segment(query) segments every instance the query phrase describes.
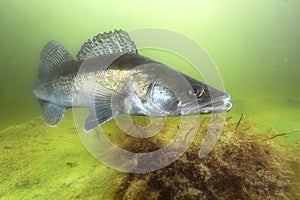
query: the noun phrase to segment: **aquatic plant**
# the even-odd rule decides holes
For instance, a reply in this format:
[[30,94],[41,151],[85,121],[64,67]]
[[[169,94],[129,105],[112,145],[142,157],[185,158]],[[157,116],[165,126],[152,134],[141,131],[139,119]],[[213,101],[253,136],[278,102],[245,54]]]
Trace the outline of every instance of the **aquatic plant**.
[[[291,194],[291,177],[293,177],[293,172],[290,167],[289,161],[280,147],[272,141],[275,135],[271,132],[259,132],[252,124],[247,121],[241,122],[243,116],[236,122],[227,121],[224,132],[212,152],[207,156],[202,159],[197,158],[200,145],[203,139],[203,134],[206,130],[208,122],[205,118],[203,122],[198,134],[192,146],[176,161],[170,165],[162,169],[152,172],[144,174],[129,174],[124,177],[120,187],[115,189],[116,199],[286,199],[295,198],[295,194]],[[143,144],[133,146],[127,143],[135,152],[142,146],[144,151],[147,146],[149,151],[156,149],[153,144],[149,145],[143,140]]]
[[[296,132],[278,133],[271,130],[257,130],[256,125],[245,119],[228,118],[222,134],[212,152],[206,157],[199,159],[198,152],[209,123],[209,117],[202,118],[197,135],[192,145],[177,161],[166,167],[153,172],[143,174],[123,173],[107,167],[91,156],[84,148],[77,135],[72,117],[69,112],[59,127],[53,129],[46,126],[40,118],[29,122],[0,131],[0,176],[2,180],[0,184],[0,199],[7,199],[135,199],[295,199],[299,199],[300,183],[299,177],[300,167],[300,159],[297,153],[299,145],[295,143],[281,142],[282,135],[288,135]],[[166,126],[156,136],[145,139],[140,139],[129,136],[119,130],[114,122],[110,122],[102,127],[107,136],[115,143],[125,149],[135,152],[146,152],[153,151],[167,144],[177,131],[180,118],[166,118]],[[142,117],[135,117],[134,121],[141,126],[147,125],[149,121]]]

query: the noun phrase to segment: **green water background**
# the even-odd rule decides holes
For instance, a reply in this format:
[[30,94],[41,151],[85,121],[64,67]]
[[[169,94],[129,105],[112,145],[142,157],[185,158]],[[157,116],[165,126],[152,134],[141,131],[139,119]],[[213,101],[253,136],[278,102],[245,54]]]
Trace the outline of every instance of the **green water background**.
[[[264,123],[280,132],[300,128],[300,28],[300,1],[294,0],[279,0],[265,1],[261,0],[245,1],[236,0],[226,1],[217,0],[209,1],[194,0],[184,1],[160,1],[156,0],[148,1],[105,1],[91,0],[87,1],[79,0],[68,1],[64,0],[46,0],[42,1],[34,0],[21,1],[17,0],[1,0],[0,5],[0,64],[1,68],[0,79],[0,129],[32,119],[40,116],[40,108],[32,92],[32,88],[37,76],[37,68],[39,64],[39,54],[44,44],[51,40],[59,41],[75,56],[83,43],[88,39],[99,33],[116,29],[132,30],[137,28],[150,27],[164,28],[177,31],[191,38],[206,49],[208,53],[216,63],[221,74],[227,91],[231,94],[233,103],[232,114],[239,115],[243,113],[258,122]],[[176,68],[180,68],[182,63],[165,56],[149,51],[143,51],[142,54],[151,56]],[[192,75],[193,69],[187,68],[182,72]],[[299,136],[294,136],[293,141],[299,140]]]
[[[83,43],[88,39],[99,33],[116,29],[129,30],[147,27],[170,29],[186,35],[205,48],[218,67],[223,79],[226,90],[232,96],[233,108],[228,114],[238,119],[242,113],[255,122],[254,124],[266,128],[274,128],[278,133],[300,128],[300,23],[300,1],[296,0],[217,0],[157,1],[133,0],[123,1],[75,0],[71,1],[63,0],[0,0],[0,129],[9,128],[1,132],[1,179],[0,198],[14,199],[25,198],[31,199],[61,197],[85,197],[93,193],[103,195],[109,188],[111,183],[117,186],[119,174],[94,159],[84,148],[73,126],[70,111],[59,127],[50,128],[42,123],[39,104],[31,92],[36,78],[40,51],[49,40],[58,40],[75,56]],[[140,54],[149,56],[195,77],[193,69],[182,59],[162,51],[144,50]],[[283,137],[286,147],[295,149],[291,152],[298,152],[300,145],[295,144],[300,138],[300,133],[296,132],[289,137]],[[299,166],[295,165],[295,190],[299,189]],[[286,157],[294,157],[299,160],[299,154],[292,153]],[[13,126],[28,121],[25,125]],[[109,131],[113,133],[115,126]]]

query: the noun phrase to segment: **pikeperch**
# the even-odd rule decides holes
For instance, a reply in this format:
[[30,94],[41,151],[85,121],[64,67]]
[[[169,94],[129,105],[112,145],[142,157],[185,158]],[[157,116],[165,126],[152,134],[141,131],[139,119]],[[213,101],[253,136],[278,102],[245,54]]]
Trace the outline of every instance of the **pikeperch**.
[[74,60],[68,51],[58,42],[52,41],[45,45],[41,53],[40,58],[41,63],[39,69],[39,74],[33,90],[34,95],[37,97],[42,108],[42,115],[47,124],[51,126],[56,126],[61,120],[67,109],[71,107],[88,107],[90,110],[90,114],[85,123],[85,130],[89,131],[120,114],[143,115],[158,117],[188,115],[226,111],[230,110],[232,106],[229,95],[225,92],[219,90],[188,76],[152,59],[139,55],[136,46],[129,36],[125,31],[120,30],[112,32],[100,34],[84,43],[77,55],[78,60]]

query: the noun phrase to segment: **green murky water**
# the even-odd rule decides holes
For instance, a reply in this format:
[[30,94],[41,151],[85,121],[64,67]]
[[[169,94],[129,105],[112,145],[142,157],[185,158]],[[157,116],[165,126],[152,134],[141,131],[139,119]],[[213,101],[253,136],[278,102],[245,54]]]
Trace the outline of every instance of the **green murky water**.
[[[295,0],[287,0],[265,1],[259,0],[244,2],[236,0],[230,1],[166,1],[111,1],[103,2],[95,0],[86,1],[80,0],[69,1],[55,0],[36,1],[2,0],[0,4],[0,64],[1,68],[0,79],[0,130],[0,156],[1,160],[0,175],[4,180],[0,181],[0,199],[39,198],[44,199],[53,197],[62,198],[76,197],[83,198],[96,193],[105,200],[110,195],[105,193],[110,184],[117,185],[121,175],[96,161],[86,151],[80,141],[74,128],[70,112],[58,128],[51,128],[45,125],[40,118],[40,108],[32,93],[32,88],[37,76],[37,70],[39,63],[39,54],[44,44],[51,40],[60,41],[75,57],[83,42],[97,34],[116,29],[130,30],[146,27],[170,29],[184,34],[205,48],[218,67],[227,92],[232,96],[233,108],[228,114],[236,119],[243,113],[254,125],[263,130],[271,128],[280,133],[300,128],[300,32],[299,17],[300,2]],[[142,50],[141,54],[157,59],[192,76],[194,72],[192,68],[183,66],[186,62],[175,56],[152,50]],[[280,141],[293,152],[299,152],[300,144],[300,132],[296,132],[288,136],[282,137]],[[296,182],[299,186],[299,164],[294,166]],[[300,154],[289,155],[299,160]],[[70,196],[73,191],[76,195]]]

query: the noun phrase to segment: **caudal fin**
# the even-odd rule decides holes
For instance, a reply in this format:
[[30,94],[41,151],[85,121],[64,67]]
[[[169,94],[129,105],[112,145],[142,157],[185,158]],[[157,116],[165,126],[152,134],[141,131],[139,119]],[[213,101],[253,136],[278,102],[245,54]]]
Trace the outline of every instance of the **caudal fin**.
[[53,127],[58,125],[62,118],[63,118],[65,111],[66,113],[66,108],[58,105],[51,102],[43,101],[44,100],[39,100],[39,102],[42,108],[42,115],[45,121],[48,125]]
[[[58,42],[54,41],[51,41],[45,45],[40,55],[39,78],[46,76],[53,71],[54,71],[63,64],[67,62],[73,61],[72,57],[68,51]],[[38,92],[34,89],[34,93],[38,98],[40,105],[42,109],[42,115],[46,123],[50,126],[56,126],[61,120],[67,108],[48,101],[41,99],[40,100],[41,96],[37,95]]]
[[63,46],[63,45],[58,42],[54,41],[50,41],[50,42],[46,44],[41,52],[40,57],[39,77],[45,76],[46,75],[53,71],[58,67],[67,62],[72,61],[73,61],[73,59],[71,55]]

